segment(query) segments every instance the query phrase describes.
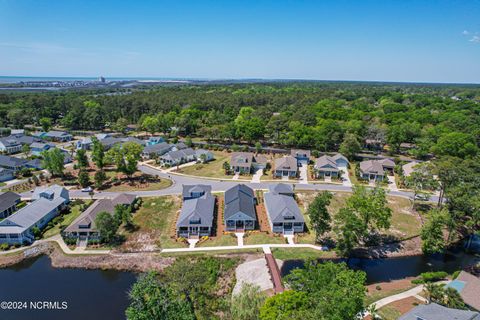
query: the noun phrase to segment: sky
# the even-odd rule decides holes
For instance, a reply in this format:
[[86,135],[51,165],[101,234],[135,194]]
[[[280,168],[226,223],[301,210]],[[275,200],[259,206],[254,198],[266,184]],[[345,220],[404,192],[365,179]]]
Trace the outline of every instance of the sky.
[[236,79],[254,78],[423,82],[480,83],[480,1],[413,0],[345,1],[339,0],[297,1],[275,0],[240,1],[216,0],[169,0],[103,1],[83,0],[0,0],[0,76],[69,76],[142,77]]

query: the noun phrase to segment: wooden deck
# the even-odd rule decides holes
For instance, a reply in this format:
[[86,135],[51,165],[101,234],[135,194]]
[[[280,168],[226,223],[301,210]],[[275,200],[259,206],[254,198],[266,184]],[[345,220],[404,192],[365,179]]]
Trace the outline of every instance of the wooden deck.
[[275,294],[276,293],[280,293],[284,291],[284,289],[282,285],[280,271],[276,262],[272,254],[270,253],[266,253],[265,256],[267,263],[274,287]]

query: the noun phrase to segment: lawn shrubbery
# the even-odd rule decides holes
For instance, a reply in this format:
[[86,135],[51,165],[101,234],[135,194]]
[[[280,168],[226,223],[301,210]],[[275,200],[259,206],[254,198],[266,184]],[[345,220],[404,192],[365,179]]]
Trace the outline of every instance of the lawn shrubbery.
[[420,274],[420,278],[412,280],[412,283],[416,284],[420,284],[434,282],[446,279],[448,277],[448,273],[443,271],[438,271],[434,272],[428,272],[422,273]]

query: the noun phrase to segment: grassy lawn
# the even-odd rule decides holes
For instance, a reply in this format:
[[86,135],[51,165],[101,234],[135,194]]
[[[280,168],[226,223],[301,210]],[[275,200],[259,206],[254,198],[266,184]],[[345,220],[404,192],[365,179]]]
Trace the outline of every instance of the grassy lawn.
[[390,282],[371,284],[367,286],[368,292],[365,301],[366,304],[369,305],[379,300],[389,296],[395,295],[408,290],[418,285],[416,285],[411,283],[410,277],[405,279],[397,280]]
[[176,172],[179,173],[196,176],[208,177],[213,178],[230,179],[234,176],[225,175],[223,167],[223,162],[230,162],[230,153],[219,151],[212,151],[215,157],[214,160],[204,164],[197,164],[190,166],[185,167]]
[[378,310],[378,315],[384,320],[395,320],[399,318],[402,315],[401,312],[394,308],[387,305]]
[[[385,232],[385,234],[394,236],[400,239],[404,239],[418,235],[420,231],[421,227],[418,216],[411,211],[411,205],[410,200],[400,197],[387,196],[388,205],[392,210],[391,228]],[[296,242],[301,243],[314,243],[315,239],[314,233],[311,232],[310,219],[305,213],[308,209],[308,205],[312,202],[318,192],[310,192],[306,191],[296,193],[300,209],[304,216],[309,233],[299,234],[296,238]],[[345,207],[346,199],[351,196],[351,193],[345,192],[335,192],[328,210],[333,218],[340,208]],[[334,238],[335,234],[330,234]]]
[[263,256],[263,250],[260,248],[247,248],[243,249],[225,250],[206,251],[186,252],[164,253],[160,253],[160,256],[165,257],[173,257],[194,256],[202,256],[200,257],[209,256],[214,256],[230,254],[250,254],[261,253]]
[[272,253],[276,259],[287,260],[292,260],[299,259],[304,260],[308,259],[329,258],[335,258],[336,256],[333,251],[320,251],[308,248],[271,248]]
[[[63,215],[62,214],[63,220],[63,221],[52,228],[44,232],[42,238],[48,238],[53,236],[59,234],[62,228],[67,226],[71,224],[82,212],[80,209],[81,205],[77,204],[72,207],[69,212]],[[86,205],[90,205],[92,203],[91,199],[84,202]]]
[[117,186],[113,185],[110,187],[106,189],[103,191],[118,192],[139,191],[139,190],[144,191],[158,190],[167,188],[171,186],[172,185],[172,181],[168,179],[163,179],[163,178],[158,182],[139,185],[136,183],[133,185],[126,184],[122,184]]
[[283,244],[287,243],[285,238],[282,236],[273,236],[268,234],[264,232],[253,232],[248,234],[249,235],[244,237],[244,244],[252,245],[259,244]]
[[223,234],[223,235],[216,237],[210,237],[202,242],[196,245],[198,247],[202,247],[223,246],[233,246],[237,245],[237,237],[233,234]]
[[127,239],[127,243],[136,241],[141,245],[145,245],[150,241],[152,246],[153,244],[162,248],[168,248],[185,247],[185,243],[178,242],[173,238],[177,213],[180,209],[181,201],[178,196],[164,196],[166,197],[145,198],[141,207],[133,214],[133,222],[136,227],[134,231],[126,234]]

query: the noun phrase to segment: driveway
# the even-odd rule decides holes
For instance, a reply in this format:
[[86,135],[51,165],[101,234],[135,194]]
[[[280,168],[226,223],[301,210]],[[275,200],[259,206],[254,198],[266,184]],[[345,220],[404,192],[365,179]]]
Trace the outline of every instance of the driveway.
[[390,175],[392,176],[388,175],[387,178],[388,176],[388,189],[391,191],[398,191],[398,188],[396,184],[395,177],[396,176]]
[[257,169],[257,170],[253,176],[251,182],[252,183],[260,183],[261,179],[261,177],[263,174],[263,169]]
[[300,165],[299,169],[300,175],[300,179],[299,183],[304,184],[308,184],[308,165],[306,162],[302,162]]
[[349,175],[349,172],[347,167],[342,167],[340,166],[339,168],[342,172],[343,170],[342,179],[343,179],[342,183],[344,186],[351,187],[352,185]]

